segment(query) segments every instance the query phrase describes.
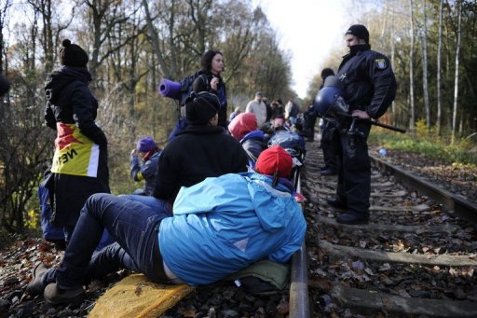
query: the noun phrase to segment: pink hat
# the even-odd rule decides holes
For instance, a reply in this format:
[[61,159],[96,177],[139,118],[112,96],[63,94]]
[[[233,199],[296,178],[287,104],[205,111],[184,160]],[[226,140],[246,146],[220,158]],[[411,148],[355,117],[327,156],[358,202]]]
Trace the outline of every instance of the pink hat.
[[252,113],[242,113],[237,115],[228,125],[228,129],[231,134],[236,140],[240,140],[248,133],[258,128],[257,123],[256,115]]

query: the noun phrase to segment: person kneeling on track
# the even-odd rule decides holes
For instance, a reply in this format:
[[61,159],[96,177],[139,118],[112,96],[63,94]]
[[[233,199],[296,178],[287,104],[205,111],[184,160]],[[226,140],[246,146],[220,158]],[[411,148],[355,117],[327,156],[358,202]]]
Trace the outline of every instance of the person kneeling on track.
[[[88,280],[102,277],[123,267],[135,271],[144,273],[149,280],[158,283],[185,283],[193,286],[211,284],[245,268],[262,259],[283,263],[287,262],[303,243],[306,229],[306,223],[300,206],[293,197],[293,188],[289,179],[292,169],[292,157],[280,146],[274,146],[262,152],[256,163],[256,172],[223,175],[218,177],[211,177],[191,187],[182,187],[174,203],[172,216],[152,208],[140,202],[108,194],[95,194],[88,199],[84,207],[62,261],[57,269],[35,268],[33,281],[26,287],[30,294],[43,294],[46,301],[53,304],[81,302],[85,294],[83,286]],[[117,242],[93,255],[93,251],[100,238],[103,228],[107,228]]]
[[156,179],[158,163],[161,152],[161,150],[151,136],[145,136],[138,140],[136,148],[131,151],[130,158],[130,174],[132,179],[137,182],[144,180],[144,188],[135,190],[133,194],[150,196],[153,193]]

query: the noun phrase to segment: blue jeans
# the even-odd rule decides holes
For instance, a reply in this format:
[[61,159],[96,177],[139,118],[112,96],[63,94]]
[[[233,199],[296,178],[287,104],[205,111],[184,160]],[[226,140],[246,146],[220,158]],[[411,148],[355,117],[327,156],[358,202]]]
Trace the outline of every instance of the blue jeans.
[[[56,281],[60,288],[69,289],[82,286],[88,280],[101,277],[120,268],[124,268],[143,273],[153,282],[167,282],[167,278],[164,273],[163,266],[158,244],[158,236],[159,224],[163,218],[170,216],[170,212],[165,210],[166,205],[156,204],[149,205],[127,197],[117,197],[113,195],[104,193],[98,193],[89,197],[82,210],[71,239],[59,268],[55,269],[50,269],[43,279],[45,284]],[[95,253],[94,251],[100,240],[104,228],[106,228],[111,236],[116,242]]]
[[159,199],[158,199],[152,196],[148,196],[135,194],[130,194],[132,195],[120,195],[120,197],[126,198],[129,200],[139,202],[157,211],[161,211],[167,215],[168,216],[173,216],[172,207],[167,201]]

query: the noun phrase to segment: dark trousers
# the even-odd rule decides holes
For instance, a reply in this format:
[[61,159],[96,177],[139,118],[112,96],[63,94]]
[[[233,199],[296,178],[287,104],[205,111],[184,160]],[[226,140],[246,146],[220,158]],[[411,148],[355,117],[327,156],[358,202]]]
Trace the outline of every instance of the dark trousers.
[[338,131],[334,124],[326,120],[322,132],[321,147],[323,152],[324,162],[326,168],[338,170],[338,150],[340,141]]
[[[171,215],[168,209],[163,203],[148,204],[126,197],[119,197],[109,194],[95,194],[87,200],[79,218],[70,242],[65,252],[63,260],[58,269],[52,269],[44,276],[44,284],[56,281],[59,287],[67,289],[81,286],[91,278],[100,278],[107,274],[120,268],[124,268],[143,273],[153,282],[166,282],[167,278],[164,273],[163,266],[158,244],[158,231],[161,220]],[[95,253],[94,251],[100,239],[105,227],[116,242]]]
[[368,153],[367,139],[370,129],[370,124],[361,122],[356,125],[356,134],[350,134],[345,130],[339,132],[339,142],[338,153],[339,163],[337,197],[347,204],[349,211],[359,213],[368,214],[370,204],[371,170],[370,159]]

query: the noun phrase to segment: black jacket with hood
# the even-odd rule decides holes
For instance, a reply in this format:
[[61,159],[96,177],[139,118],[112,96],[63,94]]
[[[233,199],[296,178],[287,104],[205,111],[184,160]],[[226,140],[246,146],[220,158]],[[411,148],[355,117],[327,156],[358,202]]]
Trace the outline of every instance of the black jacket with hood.
[[63,66],[62,68],[52,73],[46,85],[45,90],[47,98],[47,106],[45,112],[45,118],[47,126],[56,130],[56,123],[59,122],[71,124],[76,124],[82,133],[103,149],[107,147],[107,139],[103,131],[96,125],[95,121],[97,114],[98,102],[89,89],[88,84],[91,80],[91,76],[86,68]]
[[57,122],[77,125],[81,133],[89,138],[100,147],[98,173],[96,178],[92,177],[55,173],[54,178],[50,191],[54,192],[54,198],[53,213],[50,220],[55,226],[65,226],[74,227],[80,214],[80,212],[88,197],[95,193],[109,193],[109,172],[107,164],[108,159],[107,150],[107,139],[104,133],[95,123],[98,105],[97,101],[89,89],[88,84],[91,80],[90,74],[86,68],[65,66],[52,73],[45,87],[47,102],[45,113],[46,125],[55,130]]

